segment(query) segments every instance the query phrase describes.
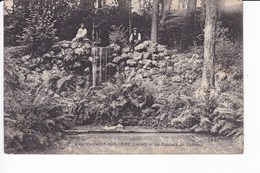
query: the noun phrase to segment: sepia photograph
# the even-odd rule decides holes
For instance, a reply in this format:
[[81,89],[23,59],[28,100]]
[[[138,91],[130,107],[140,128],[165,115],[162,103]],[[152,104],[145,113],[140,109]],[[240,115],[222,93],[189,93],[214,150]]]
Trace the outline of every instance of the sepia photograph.
[[5,154],[244,154],[244,83],[243,60],[243,0],[237,0],[5,0],[4,5],[4,150]]

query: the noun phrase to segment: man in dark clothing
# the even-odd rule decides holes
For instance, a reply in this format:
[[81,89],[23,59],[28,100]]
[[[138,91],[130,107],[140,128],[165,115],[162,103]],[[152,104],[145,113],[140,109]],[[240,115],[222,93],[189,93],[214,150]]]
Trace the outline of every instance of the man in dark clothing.
[[138,31],[138,28],[134,27],[136,28],[133,28],[133,32],[130,36],[129,41],[131,49],[131,51],[134,51],[135,46],[137,46],[141,41],[141,35]]

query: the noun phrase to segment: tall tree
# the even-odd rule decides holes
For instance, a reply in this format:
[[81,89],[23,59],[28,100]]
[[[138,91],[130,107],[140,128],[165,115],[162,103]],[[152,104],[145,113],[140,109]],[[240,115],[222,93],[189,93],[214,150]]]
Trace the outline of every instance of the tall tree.
[[132,2],[133,1],[129,0],[129,17],[128,21],[129,35],[130,36],[132,32]]
[[180,10],[181,6],[181,0],[178,0],[177,10]]
[[220,10],[225,11],[225,8],[226,0],[219,0],[219,4]]
[[164,12],[164,1],[166,0],[159,0],[159,17],[163,16]]
[[139,10],[143,9],[142,8],[142,4],[143,6],[142,1],[143,0],[139,0]]
[[128,0],[117,0],[117,1],[119,8],[120,17],[120,21],[123,26],[128,26],[129,24],[129,15],[130,11],[129,13],[130,8],[129,7],[131,2]]
[[200,89],[200,91],[205,93],[209,91],[210,90],[215,88],[214,69],[215,49],[215,41],[216,27],[218,18],[219,6],[218,2],[215,0],[205,0],[206,10],[206,15],[204,33],[204,64],[202,78]]
[[152,20],[151,35],[151,39],[153,42],[157,42],[158,40],[158,26],[159,10],[159,0],[153,0],[153,7]]
[[172,1],[173,0],[164,0],[164,7],[163,16],[162,20],[164,20],[171,9]]
[[98,0],[97,3],[98,1],[98,8],[102,8],[102,0]]
[[187,5],[186,15],[185,24],[183,29],[182,38],[182,46],[181,44],[182,49],[186,49],[188,46],[193,44],[193,35],[195,23],[195,19],[196,9],[197,0],[188,0]]
[[149,0],[143,0],[142,5],[142,6],[144,9],[147,5],[147,1]]

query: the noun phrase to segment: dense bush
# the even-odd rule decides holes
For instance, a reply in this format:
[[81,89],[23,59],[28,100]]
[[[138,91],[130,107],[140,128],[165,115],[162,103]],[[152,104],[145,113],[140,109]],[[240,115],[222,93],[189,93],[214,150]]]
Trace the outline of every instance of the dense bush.
[[23,31],[26,26],[26,16],[27,14],[25,8],[21,7],[19,7],[19,9],[17,11],[13,12],[9,9],[7,9],[5,10],[7,14],[6,16],[5,14],[4,27],[4,46],[17,46],[21,44],[22,39],[21,37],[23,33]]
[[10,48],[5,51],[5,78],[4,93],[5,101],[4,105],[5,143],[5,152],[10,153],[31,152],[35,150],[40,150],[48,147],[57,145],[55,141],[61,137],[64,130],[70,126],[72,121],[71,116],[65,115],[61,108],[62,107],[57,99],[50,97],[50,93],[40,87],[42,85],[42,81],[34,74],[36,80],[27,82],[26,75],[30,73],[28,69],[21,66],[16,54],[18,50]]
[[26,25],[27,25],[24,29],[23,36],[22,34],[23,45],[27,46],[29,51],[34,55],[41,54],[47,51],[52,45],[54,41],[56,29],[54,29],[55,20],[53,20],[53,16],[54,16],[47,8],[40,6],[40,4],[36,2],[36,3],[31,2],[29,5],[29,16],[26,20]]
[[127,31],[128,33],[127,29],[125,29],[122,25],[119,27],[118,27],[114,25],[110,28],[112,28],[112,30],[109,35],[109,41],[111,44],[114,43],[120,45],[122,47],[127,45],[128,41],[128,36]]
[[239,65],[243,64],[242,61],[242,43],[239,41],[241,40],[231,41],[231,33],[229,28],[225,28],[222,26],[222,22],[219,22],[217,26],[216,39],[216,59],[220,64],[222,67],[223,68],[227,68],[234,65]]

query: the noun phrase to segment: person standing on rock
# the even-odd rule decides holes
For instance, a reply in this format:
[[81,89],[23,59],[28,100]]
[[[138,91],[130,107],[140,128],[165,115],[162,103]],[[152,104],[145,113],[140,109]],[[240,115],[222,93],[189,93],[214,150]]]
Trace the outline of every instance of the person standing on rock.
[[135,46],[137,46],[141,41],[141,35],[139,31],[138,33],[138,28],[134,27],[136,28],[133,28],[133,32],[130,36],[129,40],[131,51],[134,51]]
[[84,23],[81,23],[81,24],[76,36],[72,41],[81,41],[86,37],[87,33],[87,29],[85,27]]

